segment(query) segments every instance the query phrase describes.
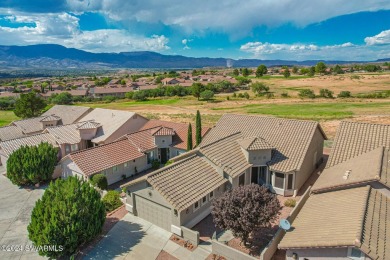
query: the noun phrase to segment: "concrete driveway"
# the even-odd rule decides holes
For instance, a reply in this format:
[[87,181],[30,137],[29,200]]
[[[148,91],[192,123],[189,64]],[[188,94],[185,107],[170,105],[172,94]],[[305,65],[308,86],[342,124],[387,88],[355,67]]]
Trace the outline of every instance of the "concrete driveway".
[[122,259],[155,260],[161,251],[167,243],[172,233],[171,233],[148,222],[142,219],[129,214],[122,218],[94,248],[94,249],[89,252],[84,259]]
[[[30,221],[31,213],[36,201],[43,195],[45,189],[37,189],[29,191],[14,185],[3,175],[5,171],[4,166],[0,166],[0,259],[45,259],[39,256],[37,252],[25,251],[25,246],[33,244],[29,241],[28,236],[27,227]],[[7,251],[2,247],[8,246]],[[13,249],[9,248],[13,245]]]

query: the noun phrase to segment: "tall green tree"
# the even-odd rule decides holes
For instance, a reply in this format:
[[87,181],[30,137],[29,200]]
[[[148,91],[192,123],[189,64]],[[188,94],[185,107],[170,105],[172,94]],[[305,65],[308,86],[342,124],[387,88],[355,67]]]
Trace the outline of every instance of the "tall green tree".
[[326,68],[327,68],[324,62],[318,62],[315,67],[315,69],[316,73],[323,74],[326,72]]
[[234,69],[233,72],[234,77],[235,76],[239,76],[239,70],[238,69]]
[[34,92],[32,92],[25,94],[21,94],[19,99],[16,99],[14,112],[16,116],[23,118],[27,118],[36,117],[42,114],[43,110],[46,106],[46,102],[38,95]]
[[42,181],[47,181],[51,179],[56,165],[57,163],[58,149],[47,143],[42,143],[37,146],[23,146],[18,149],[11,154],[7,161],[7,176],[13,184],[20,185],[29,184],[34,184],[38,183]]
[[242,75],[245,77],[249,76],[249,72],[248,68],[243,68],[242,71]]
[[288,67],[285,67],[283,72],[283,76],[286,78],[290,77],[291,75],[290,71]]
[[200,93],[204,91],[205,90],[205,86],[203,84],[199,83],[193,83],[192,88],[192,92],[193,96],[197,98],[199,101],[200,96]]
[[191,122],[188,127],[187,140],[187,150],[189,151],[193,149],[192,131],[192,127]]
[[265,73],[266,75],[268,71],[266,66],[262,64],[263,65],[258,66],[255,73],[256,75],[256,77],[262,77]]
[[308,76],[313,77],[315,74],[316,70],[314,66],[310,67],[308,74]]
[[[105,206],[101,199],[100,194],[87,182],[82,181],[75,177],[69,177],[66,179],[58,179],[50,184],[41,198],[36,203],[31,215],[31,221],[27,228],[30,240],[33,242],[34,246],[41,248],[38,252],[42,256],[56,259],[61,258],[69,258],[76,253],[79,247],[92,240],[101,233],[106,216]],[[45,250],[44,245],[56,246],[56,250]]]
[[197,110],[196,117],[196,146],[197,146],[201,143],[202,139],[202,131],[201,120],[201,116],[199,110]]

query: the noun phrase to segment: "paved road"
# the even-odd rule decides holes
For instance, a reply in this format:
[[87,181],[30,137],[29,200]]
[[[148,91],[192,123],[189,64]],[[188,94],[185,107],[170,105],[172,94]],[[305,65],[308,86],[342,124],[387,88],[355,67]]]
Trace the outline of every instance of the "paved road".
[[4,171],[4,167],[0,165],[0,247],[0,260],[11,259],[44,259],[37,254],[39,253],[24,250],[11,252],[12,251],[4,251],[2,247],[5,246],[16,246],[17,251],[21,247],[25,248],[26,245],[30,247],[32,243],[29,241],[28,236],[27,227],[30,221],[31,213],[36,201],[41,197],[44,191],[43,189],[37,189],[30,191],[17,187],[19,186],[14,185],[3,175]]
[[129,214],[127,214],[124,218],[119,221],[108,233],[84,259],[124,259],[151,260],[155,259],[164,247],[172,234],[142,219]]

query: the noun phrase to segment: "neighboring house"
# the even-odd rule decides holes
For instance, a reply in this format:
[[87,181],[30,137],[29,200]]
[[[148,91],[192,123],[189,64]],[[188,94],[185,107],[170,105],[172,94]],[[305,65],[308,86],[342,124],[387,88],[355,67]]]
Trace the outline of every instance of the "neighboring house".
[[349,122],[341,122],[335,138],[332,150],[326,168],[311,189],[312,193],[295,220],[292,224],[293,230],[286,233],[278,248],[287,250],[287,259],[295,259],[294,256],[311,259],[322,259],[326,258],[339,259],[390,259],[390,247],[388,243],[390,239],[390,215],[389,211],[390,199],[390,125]]
[[12,139],[19,138],[25,136],[22,130],[18,127],[14,125],[10,125],[8,126],[0,127],[0,141],[6,141]]
[[85,150],[69,154],[61,160],[62,176],[64,178],[71,176],[76,176],[83,179],[88,179],[100,172],[106,176],[109,185],[125,178],[136,174],[148,168],[146,155],[138,151],[138,149],[127,140],[120,140],[110,143],[95,147]]
[[0,164],[4,165],[6,168],[6,164],[9,157],[14,151],[18,149],[22,146],[36,146],[43,142],[47,142],[55,147],[58,147],[58,144],[56,142],[55,137],[47,133],[40,133],[42,134],[38,134],[29,136],[25,136],[18,138],[10,140],[0,142]]
[[[169,159],[184,153],[187,152],[187,142],[188,124],[171,122],[159,120],[149,120],[140,130],[140,131],[126,135],[126,138],[139,148],[143,152],[148,153],[148,161],[159,160],[161,164],[165,164]],[[194,145],[196,144],[195,135],[196,130],[194,124],[192,127],[192,141]],[[207,127],[202,127],[202,137],[204,137],[209,130]]]
[[[123,136],[117,141],[90,149],[71,154],[61,161],[63,172],[63,177],[76,174],[85,178],[89,178],[95,174],[102,173],[106,175],[110,185],[123,179],[124,177],[128,177],[152,167],[152,162],[157,159],[161,164],[165,164],[169,159],[185,152],[187,144],[187,134],[188,124],[168,122],[159,120],[150,120],[143,126],[142,130],[129,134]],[[94,162],[90,168],[83,167],[86,163],[84,162]],[[207,132],[208,128],[203,128],[203,135]],[[195,129],[193,129],[193,138],[195,143]]]
[[31,135],[41,133],[45,128],[60,125],[71,124],[77,122],[82,117],[89,113],[92,109],[88,107],[60,105],[56,105],[38,117],[14,121],[10,124],[17,127],[22,131],[24,135]]
[[91,112],[81,119],[81,121],[93,121],[101,125],[98,129],[95,137],[90,141],[95,145],[107,144],[116,140],[126,134],[134,132],[138,130],[149,120],[140,115],[133,112],[115,110],[96,108]]
[[[213,129],[207,134],[199,147],[173,159],[174,163],[155,172],[150,174],[143,180],[126,185],[128,193],[127,202],[127,208],[130,212],[181,236],[180,226],[193,227],[211,212],[209,201],[218,196],[227,189],[252,183],[268,185],[274,192],[287,196],[294,195],[322,160],[323,142],[326,137],[317,122],[242,115],[224,115]],[[185,201],[176,203],[181,197]],[[143,149],[148,150],[149,146]]]

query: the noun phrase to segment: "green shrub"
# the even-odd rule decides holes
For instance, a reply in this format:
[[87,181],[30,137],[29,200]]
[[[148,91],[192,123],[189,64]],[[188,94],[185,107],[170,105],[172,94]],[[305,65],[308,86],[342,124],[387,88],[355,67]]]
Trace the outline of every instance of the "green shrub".
[[349,91],[341,91],[338,95],[339,98],[347,98],[351,97],[351,92]]
[[272,93],[267,93],[266,95],[266,99],[267,97],[269,99],[274,97],[274,94]]
[[[101,233],[106,217],[105,207],[98,192],[87,182],[81,181],[75,177],[69,177],[66,179],[58,179],[54,182],[51,182],[41,198],[36,203],[31,215],[30,223],[27,228],[30,240],[39,248],[39,255],[48,257],[51,259],[69,259],[78,251],[79,247],[92,240]],[[48,245],[62,247],[62,250],[49,250],[44,248]]]
[[331,91],[327,89],[320,89],[320,95],[318,96],[325,98],[333,98],[333,91]]
[[244,95],[241,93],[239,93],[238,96],[238,98],[244,98]]
[[227,95],[226,100],[228,100],[229,102],[230,98],[229,95],[228,97]]
[[11,154],[7,162],[7,176],[13,184],[19,185],[30,184],[34,184],[38,183],[42,181],[47,181],[51,179],[54,170],[57,163],[58,149],[47,143],[42,143],[37,146],[23,146],[18,149]]
[[289,97],[288,93],[287,92],[283,92],[282,94],[281,92],[281,97],[285,98]]
[[310,98],[314,99],[315,97],[314,91],[309,89],[303,89],[301,90],[300,90],[298,95],[300,96],[298,97],[305,98]]
[[289,207],[293,207],[291,208],[295,207],[296,203],[296,200],[292,199],[288,199],[284,202],[284,206]]
[[250,97],[248,93],[246,92],[244,92],[243,96],[244,94],[244,98],[249,99]]
[[116,100],[117,98],[116,97],[111,95],[106,95],[108,96],[104,96],[103,99],[106,103],[110,103]]
[[116,209],[122,205],[122,203],[120,199],[120,195],[118,191],[112,190],[111,190],[107,192],[107,194],[103,197],[102,202],[103,202],[105,206],[106,212],[110,212]]
[[92,184],[103,190],[106,190],[108,186],[108,184],[106,176],[100,173],[100,174],[93,175],[91,179]]
[[157,160],[153,160],[152,163],[152,168],[156,170],[157,168],[158,170],[160,166],[160,162]]
[[165,164],[164,166],[167,166],[173,163],[173,161],[172,160],[168,160]]

